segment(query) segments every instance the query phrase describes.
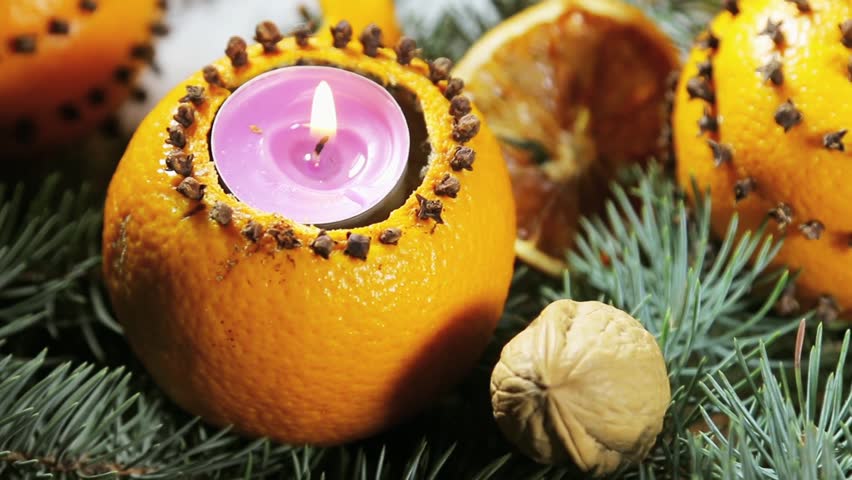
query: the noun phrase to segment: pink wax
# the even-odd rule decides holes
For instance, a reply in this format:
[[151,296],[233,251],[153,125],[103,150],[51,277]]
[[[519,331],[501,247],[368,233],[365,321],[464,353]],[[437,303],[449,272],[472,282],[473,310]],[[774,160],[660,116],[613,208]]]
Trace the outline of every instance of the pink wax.
[[[263,211],[278,213],[292,221],[335,228],[368,216],[390,201],[396,201],[407,165],[410,140],[407,123],[399,105],[383,87],[364,77],[338,68],[311,66],[295,66],[274,70],[258,76],[237,89],[219,109],[211,133],[213,159],[223,182],[239,200]],[[312,104],[322,81],[327,83],[333,97],[332,115],[336,114],[336,130],[312,132]]]

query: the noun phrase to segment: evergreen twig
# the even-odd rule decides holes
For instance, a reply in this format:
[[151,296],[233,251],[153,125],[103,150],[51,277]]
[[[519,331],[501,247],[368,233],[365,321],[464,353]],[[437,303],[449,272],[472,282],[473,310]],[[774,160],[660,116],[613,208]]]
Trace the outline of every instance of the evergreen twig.
[[[737,351],[740,374],[748,378],[755,376],[744,393],[738,394],[735,386],[722,371],[711,376],[702,386],[709,400],[708,405],[701,407],[702,414],[710,428],[689,444],[691,456],[696,460],[694,466],[695,474],[705,478],[735,479],[744,478],[767,479],[838,480],[852,477],[852,391],[844,381],[846,374],[844,370],[850,342],[850,332],[846,333],[836,365],[821,383],[820,363],[823,357],[823,332],[820,324],[803,376],[801,368],[794,368],[795,387],[791,387],[785,375],[789,371],[783,368],[775,376],[765,345],[758,345],[759,366],[755,371],[744,363],[744,348],[739,344]],[[711,415],[712,411],[721,412],[721,418],[731,423],[726,429],[718,425]]]
[[257,478],[276,471],[286,470],[294,448],[270,443],[266,440],[247,441],[228,433],[228,429],[216,431],[200,425],[197,419],[181,424],[156,401],[150,402],[142,395],[134,392],[130,375],[122,368],[96,370],[93,364],[72,365],[66,362],[43,373],[46,354],[43,352],[31,360],[19,364],[8,356],[0,361],[0,479],[19,479],[50,475],[60,478],[106,478],[129,477],[144,479],[196,478],[205,475],[220,475],[226,472],[250,472],[247,478]]
[[[84,185],[76,192],[59,193],[59,176],[55,175],[47,178],[30,198],[22,184],[11,190],[8,185],[0,185],[0,305],[0,341],[37,327],[45,330],[56,339],[64,328],[80,329],[90,349],[97,356],[102,356],[102,350],[95,333],[95,323],[120,331],[102,307],[103,301],[96,271],[99,264],[100,221],[100,209],[92,205],[94,197]],[[92,309],[101,309],[100,315],[91,316]]]

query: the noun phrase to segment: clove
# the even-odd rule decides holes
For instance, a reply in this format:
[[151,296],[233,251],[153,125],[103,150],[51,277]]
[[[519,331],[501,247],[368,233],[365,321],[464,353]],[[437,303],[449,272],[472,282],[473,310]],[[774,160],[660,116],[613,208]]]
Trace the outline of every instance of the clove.
[[809,0],[786,0],[787,2],[794,3],[798,9],[800,13],[808,13],[812,11]]
[[355,233],[351,233],[347,235],[347,244],[344,250],[344,254],[362,260],[366,260],[369,252],[371,239],[369,236]]
[[450,103],[450,107],[449,112],[456,120],[468,114],[472,111],[472,106],[470,100],[466,96],[462,95],[458,95],[453,97]]
[[785,203],[781,202],[768,212],[768,216],[776,222],[779,230],[787,227],[793,221],[793,211],[791,207]]
[[467,170],[471,171],[473,170],[472,166],[475,160],[476,154],[474,150],[469,147],[463,146],[459,146],[455,151],[450,163],[451,168],[456,171]]
[[194,110],[187,105],[180,105],[177,112],[173,117],[175,121],[185,128],[189,128],[194,122]]
[[824,147],[830,150],[836,150],[841,152],[845,152],[845,145],[843,139],[847,133],[847,129],[843,129],[836,132],[830,133],[825,135],[823,139],[823,143]]
[[707,142],[712,151],[715,166],[718,167],[733,160],[733,152],[730,146],[708,139]]
[[430,200],[416,193],[416,199],[419,201],[418,218],[422,220],[433,219],[439,224],[443,224],[444,222],[441,216],[443,207],[441,200]]
[[263,21],[256,26],[254,40],[261,44],[265,53],[274,53],[278,51],[277,43],[283,39],[283,36],[275,23],[270,21]]
[[785,132],[789,132],[792,128],[801,123],[803,119],[802,113],[797,109],[792,100],[789,99],[778,108],[774,116],[774,120],[778,125],[783,127]]
[[751,176],[746,178],[737,180],[734,187],[735,198],[737,202],[738,202],[746,198],[756,187],[756,181]]
[[480,120],[473,114],[467,114],[457,120],[452,131],[453,139],[458,142],[465,143],[471,140],[480,131]]
[[31,54],[36,52],[36,35],[26,34],[23,35],[19,35],[11,39],[11,48],[14,53],[25,54]]
[[350,23],[345,20],[341,20],[338,24],[330,27],[333,40],[333,46],[336,48],[345,48],[352,39],[353,31]]
[[362,44],[364,54],[370,57],[376,57],[378,53],[378,49],[383,47],[382,40],[382,30],[376,25],[372,23],[366,26],[359,39]]
[[232,66],[236,68],[244,66],[248,63],[247,45],[244,39],[238,36],[232,36],[228,41],[225,51],[226,56],[230,59]]
[[407,65],[417,56],[419,51],[415,40],[408,37],[402,37],[395,48],[398,64]]
[[318,236],[315,238],[309,246],[313,252],[327,260],[334,249],[335,241],[324,230],[319,232]]
[[843,45],[849,48],[852,48],[852,19],[849,19],[840,24],[841,35],[842,35],[841,41]]
[[197,106],[203,104],[205,100],[204,89],[203,87],[191,85],[186,85],[186,90],[187,94],[178,100],[182,103],[191,103]]
[[217,201],[212,208],[210,212],[209,217],[221,225],[226,225],[230,223],[233,217],[233,208],[222,202]]
[[177,191],[189,199],[198,201],[203,198],[206,185],[202,184],[192,177],[185,177],[176,188]]
[[783,21],[779,21],[775,22],[770,18],[767,22],[763,30],[759,32],[759,35],[767,35],[777,46],[781,46],[784,42],[785,38],[781,28]]
[[379,239],[380,243],[388,245],[397,245],[402,235],[402,230],[398,228],[387,228],[380,233]]
[[823,223],[817,220],[811,220],[803,224],[799,225],[799,229],[802,233],[805,238],[809,240],[816,240],[820,239],[823,232],[824,232],[825,228]]
[[434,187],[435,194],[439,196],[444,196],[452,198],[456,198],[458,193],[460,190],[460,181],[454,176],[450,174],[445,174],[441,181]]
[[448,79],[451,68],[452,70],[453,63],[451,60],[445,57],[440,57],[429,63],[429,76],[433,83]]
[[784,79],[782,68],[782,64],[780,61],[779,57],[776,56],[765,65],[757,69],[757,71],[762,74],[764,81],[770,80],[775,86],[782,86]]
[[705,77],[695,77],[690,79],[689,79],[686,86],[687,92],[691,99],[699,98],[710,103],[715,103],[715,94],[713,91],[712,87]]
[[192,174],[194,154],[187,154],[181,151],[170,151],[166,158],[166,167],[169,169],[182,176],[188,177]]
[[224,82],[218,70],[215,66],[211,65],[207,65],[202,69],[203,77],[206,82],[210,85],[221,87],[225,87]]
[[699,135],[709,132],[714,133],[718,132],[719,128],[718,121],[716,117],[712,115],[709,109],[705,108],[702,117],[698,120],[699,131],[700,129]]
[[292,35],[294,36],[296,43],[299,47],[304,48],[309,45],[309,40],[313,33],[312,25],[308,24],[301,24],[292,31]]
[[740,11],[738,4],[738,0],[723,0],[723,7],[734,16],[739,15]]

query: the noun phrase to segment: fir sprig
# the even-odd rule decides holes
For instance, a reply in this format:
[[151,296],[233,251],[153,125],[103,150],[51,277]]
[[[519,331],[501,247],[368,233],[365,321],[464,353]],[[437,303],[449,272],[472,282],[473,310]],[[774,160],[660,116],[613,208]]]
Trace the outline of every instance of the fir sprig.
[[[105,368],[81,361],[95,355],[115,365],[127,363],[127,357],[111,355],[98,336],[108,330],[120,331],[103,300],[98,275],[100,197],[58,193],[53,179],[29,202],[22,190],[3,191],[0,200],[0,351],[16,354],[0,360],[0,478],[139,478],[436,479],[441,478],[512,479],[579,478],[575,468],[537,466],[518,455],[501,439],[489,415],[487,379],[503,343],[533,318],[544,304],[556,298],[603,299],[633,313],[657,337],[665,353],[673,386],[673,401],[656,448],[641,467],[622,470],[613,478],[843,478],[851,475],[852,415],[844,365],[849,343],[848,333],[835,362],[820,329],[803,377],[790,363],[790,338],[797,320],[772,318],[768,310],[789,278],[782,272],[765,272],[779,245],[761,232],[743,233],[734,219],[725,238],[716,243],[709,229],[709,200],[702,197],[690,211],[671,179],[652,167],[628,187],[618,187],[604,219],[587,219],[577,250],[570,258],[572,274],[561,289],[520,266],[497,338],[471,377],[454,392],[410,424],[375,439],[334,448],[287,446],[264,440],[250,440],[183,415],[139,372],[130,377],[125,368]],[[420,31],[418,37],[429,55],[461,56],[471,43],[495,23],[533,2],[526,0],[493,0],[493,16],[450,12],[434,31]],[[719,5],[716,0],[633,0],[649,11],[684,49]],[[63,352],[73,362],[56,364],[39,351],[49,342],[37,333],[47,331],[56,344],[89,344]],[[117,335],[111,343],[127,350]],[[823,382],[825,367],[832,372]]]
[[[413,454],[403,463],[387,458],[384,446],[375,460],[370,460],[363,447],[351,456],[347,450],[277,445],[265,439],[247,440],[231,433],[227,428],[219,430],[203,425],[198,418],[186,421],[158,400],[150,401],[135,389],[130,376],[123,368],[97,370],[94,365],[64,363],[43,373],[45,357],[44,353],[22,364],[9,356],[0,361],[0,478],[12,480],[36,477],[169,479],[188,478],[268,478],[273,474],[298,480],[319,479],[332,472],[341,478],[362,479],[373,478],[437,479],[455,448],[454,444],[443,451],[433,451],[424,439],[412,449]],[[482,469],[479,478],[488,479],[508,458],[504,455]]]
[[[95,272],[99,264],[99,247],[101,218],[100,209],[93,205],[96,199],[84,184],[77,192],[59,189],[59,177],[55,175],[44,180],[37,191],[28,193],[22,184],[12,189],[7,185],[0,185],[0,317],[0,342],[27,329],[40,328],[56,338],[66,326],[78,329],[94,354],[102,357],[102,350],[95,334],[95,324],[108,327],[116,331],[120,330],[103,308],[103,301]],[[100,315],[90,315],[95,310],[100,310]]]
[[[790,387],[786,368],[775,374],[764,344],[758,345],[759,363],[757,369],[752,369],[745,363],[742,345],[737,348],[739,372],[748,382],[739,390],[724,372],[718,372],[701,384],[709,401],[701,409],[708,428],[689,443],[695,474],[705,478],[736,479],[744,478],[765,479],[839,480],[852,477],[852,391],[845,382],[846,373],[844,369],[850,342],[850,332],[846,333],[836,365],[824,380],[820,367],[823,356],[823,332],[820,324],[806,365],[807,374],[803,375],[799,361],[792,370],[796,386]],[[727,425],[715,421],[709,412],[718,412]]]
[[150,401],[132,387],[130,374],[123,369],[96,369],[94,365],[64,363],[47,371],[43,371],[46,354],[42,353],[28,362],[18,363],[10,355],[0,361],[0,478],[13,480],[49,476],[60,478],[108,478],[129,477],[146,479],[262,477],[270,473],[287,471],[292,464],[293,447],[272,444],[267,440],[248,441],[229,433],[227,429],[217,431],[200,424],[198,419],[183,423],[158,400]]

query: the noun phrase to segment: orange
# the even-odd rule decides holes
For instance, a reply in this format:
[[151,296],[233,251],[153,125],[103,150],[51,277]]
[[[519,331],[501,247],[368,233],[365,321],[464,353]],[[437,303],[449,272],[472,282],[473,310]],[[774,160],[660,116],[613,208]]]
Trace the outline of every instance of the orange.
[[559,276],[565,268],[565,253],[573,244],[580,215],[593,215],[601,210],[609,185],[620,166],[643,160],[659,152],[658,141],[666,121],[666,78],[678,67],[677,54],[670,41],[637,9],[617,0],[547,0],[526,10],[492,29],[468,51],[453,73],[466,82],[468,92],[498,136],[512,179],[518,218],[516,252],[521,259],[543,271]]
[[[199,71],[167,95],[138,128],[113,177],[106,202],[103,238],[104,272],[111,300],[133,349],[161,387],[182,407],[218,425],[232,424],[242,433],[268,436],[282,441],[332,444],[367,436],[422,408],[466,373],[489,341],[505,301],[513,267],[514,209],[508,175],[496,142],[486,125],[465,145],[477,153],[471,170],[454,170],[459,165],[450,103],[443,94],[445,79],[433,85],[427,64],[419,59],[400,66],[392,49],[380,49],[376,58],[365,56],[357,40],[340,49],[316,37],[301,48],[293,38],[284,38],[274,53],[264,54],[259,45],[248,47],[246,66],[235,68],[226,57],[212,64],[222,84],[234,89],[260,73],[299,62],[331,64],[416,93],[421,105],[431,147],[431,162],[420,185],[389,218],[369,226],[327,232],[336,243],[327,260],[308,248],[321,231],[248,206],[223,191],[209,153],[208,134],[218,107],[230,94],[228,89],[209,84]],[[366,261],[344,254],[349,232],[371,239]],[[457,178],[461,188],[456,197],[438,197],[435,188],[448,174]],[[427,216],[417,197],[442,201],[441,223]],[[172,118],[181,106],[195,110],[192,126],[180,130]],[[189,86],[204,87],[204,99],[197,105],[181,102]],[[166,144],[168,127],[183,134],[187,145],[182,149]],[[207,186],[199,202],[186,197],[179,190],[190,193],[196,181]],[[173,160],[183,154],[195,155],[192,168]],[[401,236],[396,245],[386,244],[394,234],[395,228]],[[166,168],[169,154],[172,169],[181,170],[188,178]]]
[[31,152],[75,140],[101,124],[130,95],[135,74],[153,55],[152,34],[165,32],[159,21],[162,15],[161,2],[154,0],[100,1],[94,0],[44,0],[40,1],[8,0],[0,3],[0,126],[0,147],[11,153]]
[[335,25],[342,19],[346,19],[352,26],[355,32],[360,32],[372,22],[381,28],[384,42],[389,45],[394,45],[402,35],[396,16],[393,0],[362,0],[358,1],[346,0],[320,0],[320,6],[323,17],[323,24],[318,31],[318,37],[327,39],[331,38],[329,31],[330,26]]
[[[713,204],[712,220],[715,231],[721,235],[736,212],[744,229],[756,229],[769,218],[772,229],[785,237],[783,247],[774,262],[802,270],[796,284],[803,300],[834,299],[842,309],[852,307],[852,185],[847,180],[852,174],[852,155],[842,134],[852,127],[852,4],[849,0],[812,0],[802,3],[803,12],[794,3],[782,0],[742,0],[718,16],[709,27],[712,37],[705,35],[691,53],[677,89],[673,121],[679,183],[691,194],[691,178],[695,178],[701,189],[711,188]],[[706,126],[699,130],[699,120]]]

